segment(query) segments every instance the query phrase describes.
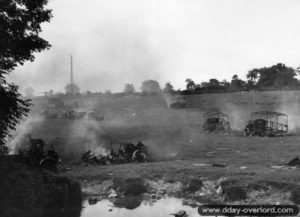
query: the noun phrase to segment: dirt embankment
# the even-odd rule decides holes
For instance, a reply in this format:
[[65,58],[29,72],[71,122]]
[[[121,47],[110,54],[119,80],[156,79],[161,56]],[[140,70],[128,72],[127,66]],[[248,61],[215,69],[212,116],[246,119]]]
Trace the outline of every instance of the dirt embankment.
[[[83,194],[87,199],[101,199],[108,198],[113,201],[118,208],[120,204],[125,207],[124,203],[128,198],[141,197],[154,201],[167,196],[183,198],[190,204],[221,204],[226,203],[233,204],[299,204],[300,187],[299,178],[299,168],[293,168],[271,169],[267,166],[261,165],[260,166],[252,164],[246,167],[239,167],[243,164],[234,164],[223,167],[212,166],[208,163],[198,163],[200,160],[186,161],[179,160],[137,164],[127,164],[108,166],[69,165],[69,170],[64,174],[81,183]],[[136,206],[138,205],[137,201],[134,201]]]
[[81,191],[79,184],[70,180],[69,178],[42,172],[38,169],[25,164],[21,157],[15,156],[2,156],[0,159],[0,193],[1,197],[0,204],[0,216],[26,216],[26,213],[42,212],[48,210],[64,209],[71,207],[81,207],[82,198]]
[[90,190],[94,189],[94,193],[93,196],[85,193],[89,199],[102,198],[108,198],[118,207],[132,206],[132,199],[139,199],[133,201],[135,205],[134,208],[138,207],[143,200],[155,202],[155,201],[165,197],[174,197],[183,198],[185,202],[189,205],[205,204],[209,203],[216,204],[269,204],[278,204],[276,205],[285,204],[292,205],[299,204],[300,187],[298,185],[290,183],[276,181],[260,180],[243,181],[230,177],[224,177],[214,181],[205,179],[193,178],[195,179],[187,179],[185,182],[177,181],[171,183],[161,179],[159,180],[149,180],[138,176],[136,177],[121,177],[104,181],[97,186],[93,186]]

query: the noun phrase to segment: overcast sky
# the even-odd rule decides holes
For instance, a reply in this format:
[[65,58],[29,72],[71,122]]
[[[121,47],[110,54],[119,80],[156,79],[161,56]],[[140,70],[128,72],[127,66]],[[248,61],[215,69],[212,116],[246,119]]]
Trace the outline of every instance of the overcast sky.
[[17,68],[10,76],[10,80],[21,86],[21,90],[29,86],[33,87],[37,92],[52,89],[56,91],[64,91],[64,87],[70,81],[70,55],[73,55],[74,79],[83,92],[88,90],[95,91],[111,90],[116,93],[122,91],[125,83],[133,83],[138,90],[143,80],[150,79],[158,80],[162,87],[168,80],[177,88],[185,89],[185,78],[190,78],[197,83],[213,78],[230,80],[233,74],[238,74],[243,80],[248,70],[257,67],[269,66],[281,62],[292,67],[300,66],[300,0],[294,0],[86,0],[49,0],[48,8],[53,9],[53,17],[50,23],[44,24],[41,36],[51,43],[51,49],[36,55],[35,61]]

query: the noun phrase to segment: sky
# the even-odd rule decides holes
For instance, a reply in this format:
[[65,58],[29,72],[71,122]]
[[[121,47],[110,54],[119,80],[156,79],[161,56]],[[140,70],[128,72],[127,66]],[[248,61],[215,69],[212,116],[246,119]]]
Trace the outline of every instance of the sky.
[[292,67],[298,67],[300,63],[300,0],[294,0],[123,0],[49,0],[47,8],[53,9],[53,17],[50,22],[42,25],[43,29],[41,37],[49,41],[52,47],[48,50],[35,54],[35,61],[26,63],[22,66],[17,67],[15,71],[9,75],[9,80],[19,85],[22,92],[27,86],[34,87],[36,94],[52,89],[56,92],[64,92],[64,88],[70,81],[70,55],[73,56],[74,81],[80,88],[82,92],[89,91],[102,91],[122,92],[126,83],[134,84],[135,88],[140,91],[142,81],[150,79],[157,80],[163,88],[168,81],[177,89],[185,89],[185,79],[190,78],[197,83],[213,78],[230,80],[235,73],[244,80],[247,72],[252,69],[276,64],[280,62]]

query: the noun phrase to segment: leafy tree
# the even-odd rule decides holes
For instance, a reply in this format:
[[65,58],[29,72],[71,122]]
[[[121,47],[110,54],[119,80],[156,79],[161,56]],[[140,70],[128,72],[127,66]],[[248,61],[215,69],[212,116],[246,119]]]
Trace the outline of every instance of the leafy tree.
[[80,92],[80,88],[75,84],[68,84],[67,86],[66,84],[65,90],[66,94],[78,94]]
[[214,79],[210,79],[209,82],[211,86],[216,86],[217,88],[220,84],[220,82],[216,79],[212,78]]
[[251,82],[256,83],[259,76],[259,70],[255,69],[251,70],[250,70],[247,75],[247,79],[253,81]]
[[220,86],[221,86],[223,90],[226,90],[230,88],[230,84],[225,78],[224,80],[220,82]]
[[34,96],[34,89],[32,87],[28,87],[24,90],[25,92],[25,96],[28,98],[33,98]]
[[246,76],[247,78],[247,83],[246,85],[248,89],[252,89],[255,88],[255,87],[257,83],[257,81],[259,77],[259,71],[256,69],[252,69],[254,70],[250,70],[247,74]]
[[142,92],[145,93],[157,93],[161,91],[160,86],[158,82],[154,80],[147,80],[143,82],[141,88]]
[[88,96],[92,95],[92,92],[88,90],[87,92],[86,90],[86,95]]
[[[201,84],[197,84],[195,85],[195,89],[193,90],[198,91],[200,91],[204,88],[202,87],[205,86],[207,82],[201,82]],[[203,86],[202,86],[202,85],[203,85]]]
[[230,85],[230,88],[233,90],[244,90],[246,87],[246,82],[240,79],[239,79],[238,75],[235,74],[232,78]]
[[210,79],[208,83],[208,89],[214,90],[218,90],[222,87],[220,87],[220,82],[216,79],[212,78],[214,79]]
[[195,82],[191,79],[189,78],[185,80],[186,84],[186,90],[189,91],[194,91],[196,86]]
[[34,59],[33,52],[39,52],[50,47],[49,43],[38,36],[41,31],[41,23],[50,21],[51,15],[51,11],[44,8],[47,3],[47,0],[36,0],[32,1],[26,0],[2,0],[0,4],[0,44],[1,58],[0,67],[2,71],[10,72],[19,64],[23,65],[25,61],[33,61]]
[[171,93],[171,94],[175,92],[174,89],[173,85],[169,82],[168,81],[165,85],[164,89],[162,90],[167,93]]
[[124,93],[129,94],[131,94],[135,92],[135,88],[133,84],[127,84],[129,83],[125,84]]
[[290,87],[294,87],[299,85],[298,80],[294,77],[297,75],[298,71],[290,67],[288,67],[281,63],[278,63],[278,64],[268,67],[259,68],[250,70],[247,75],[248,81],[249,82],[253,82],[253,85],[258,88],[275,88]]
[[9,134],[9,130],[14,130],[16,125],[19,121],[25,115],[29,112],[30,100],[23,100],[21,95],[18,91],[18,86],[11,84],[7,83],[4,77],[0,74],[0,154],[4,154],[8,151],[5,145],[6,140],[5,139]]
[[238,80],[239,79],[237,74],[235,74],[234,76],[233,74],[232,80]]
[[201,89],[204,90],[208,90],[212,91],[223,90],[225,89],[228,88],[224,86],[228,84],[223,83],[218,80],[214,78],[212,79],[210,79],[209,82],[202,82],[201,85]]
[[196,88],[197,90],[202,89],[206,89],[209,85],[209,83],[205,81],[204,81],[202,82],[201,83],[201,84],[196,85]]
[[27,100],[23,100],[16,85],[7,83],[5,76],[14,70],[16,66],[25,64],[24,62],[34,60],[33,52],[39,52],[50,47],[49,43],[43,39],[39,37],[41,30],[41,23],[50,21],[51,15],[51,10],[45,9],[45,5],[47,4],[47,0],[1,0],[0,3],[0,152],[3,153],[7,151],[4,145],[6,136],[9,134],[9,130],[15,129],[15,126],[23,116],[27,114],[29,111],[30,102]]

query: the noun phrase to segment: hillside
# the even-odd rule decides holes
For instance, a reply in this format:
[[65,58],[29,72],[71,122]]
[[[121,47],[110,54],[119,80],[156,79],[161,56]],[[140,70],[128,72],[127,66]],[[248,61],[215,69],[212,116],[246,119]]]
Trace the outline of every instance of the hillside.
[[[248,192],[248,187],[259,184],[264,190],[260,194],[259,202],[264,203],[273,203],[278,202],[291,203],[291,193],[300,186],[297,169],[277,169],[272,166],[282,166],[298,155],[298,148],[300,140],[298,118],[299,91],[271,91],[273,92],[227,93],[175,96],[171,98],[164,96],[139,96],[92,98],[74,98],[65,100],[66,107],[56,109],[56,112],[69,109],[87,110],[93,108],[98,108],[104,111],[104,121],[98,121],[86,119],[70,120],[62,117],[47,119],[38,114],[39,109],[54,109],[56,108],[47,108],[45,98],[42,104],[35,103],[35,109],[32,116],[19,127],[19,133],[31,133],[33,138],[41,138],[55,147],[64,160],[63,168],[69,168],[65,175],[81,183],[84,195],[107,194],[103,189],[110,189],[112,180],[134,177],[140,178],[147,183],[152,183],[151,191],[156,192],[156,187],[163,183],[169,186],[181,183],[183,188],[194,179],[198,179],[204,182],[215,183],[220,179],[229,178],[234,179],[235,186],[242,187],[247,193],[247,203],[257,203],[255,188]],[[105,154],[110,151],[110,144],[115,141],[135,143],[140,140],[147,146],[154,162],[139,164],[130,164],[99,166],[86,166],[82,164],[80,157],[87,150]],[[289,114],[290,134],[282,138],[276,137],[246,137],[243,133],[243,129],[251,113],[258,110],[274,110]],[[216,107],[228,114],[233,131],[231,134],[211,134],[203,131],[203,113],[206,109]],[[167,105],[179,99],[190,103],[192,108],[186,109],[171,109]],[[213,199],[219,202],[223,200],[212,186],[212,196],[207,196],[206,201]],[[183,196],[181,188],[176,190],[176,195]],[[78,107],[71,106],[76,100]],[[225,167],[212,166],[221,164]],[[185,197],[194,197],[189,194]]]
[[[115,141],[128,142],[134,142],[141,141],[150,146],[153,152],[160,154],[168,152],[175,152],[184,148],[186,144],[198,144],[202,146],[207,144],[209,140],[209,135],[205,134],[202,127],[204,122],[203,112],[210,108],[218,108],[229,116],[229,120],[232,128],[236,134],[243,134],[243,130],[252,112],[260,110],[272,110],[282,112],[289,115],[289,127],[290,133],[296,133],[299,129],[298,107],[300,100],[300,91],[271,91],[269,92],[241,92],[191,95],[173,96],[162,95],[150,96],[130,96],[82,97],[63,99],[66,107],[58,108],[51,108],[47,107],[47,99],[40,99],[34,102],[34,106],[32,114],[18,129],[15,134],[31,133],[34,138],[41,138],[53,145],[63,154],[80,154],[89,149],[99,151],[104,153],[109,151],[110,143]],[[103,111],[104,117],[104,121],[85,120],[71,120],[60,117],[53,119],[47,119],[39,114],[44,110],[50,110],[59,114],[64,110],[70,110],[70,109],[87,111],[95,108]],[[178,100],[183,100],[191,104],[192,108],[186,109],[171,109],[167,106]],[[71,106],[76,102],[78,107]]]

